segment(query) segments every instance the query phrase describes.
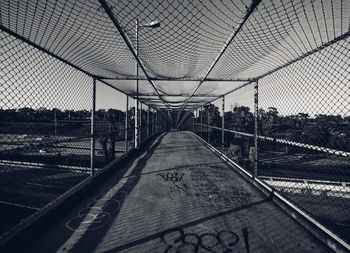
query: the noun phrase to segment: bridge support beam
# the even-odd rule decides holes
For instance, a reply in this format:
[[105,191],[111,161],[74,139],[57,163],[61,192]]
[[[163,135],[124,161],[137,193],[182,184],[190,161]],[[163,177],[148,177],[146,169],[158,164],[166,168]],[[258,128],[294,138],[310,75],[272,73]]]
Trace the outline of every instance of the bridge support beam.
[[94,176],[95,174],[95,120],[96,102],[96,78],[93,78],[93,84],[92,101],[91,118],[90,123],[91,121],[91,147],[90,162],[91,176]]

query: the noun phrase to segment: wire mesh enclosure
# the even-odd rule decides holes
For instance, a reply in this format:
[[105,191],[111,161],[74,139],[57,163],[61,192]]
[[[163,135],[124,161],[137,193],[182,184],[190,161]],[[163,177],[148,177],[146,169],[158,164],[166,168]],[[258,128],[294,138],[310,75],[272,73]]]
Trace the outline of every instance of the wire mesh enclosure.
[[[77,186],[98,173],[104,166],[118,158],[135,147],[135,114],[134,99],[129,99],[126,105],[126,95],[61,61],[5,32],[0,32],[1,47],[0,126],[0,208],[2,216],[0,220],[0,234],[4,238],[19,227],[24,219],[34,215],[43,210]],[[142,109],[142,123],[137,128],[139,132],[141,143],[166,128],[166,124],[162,123],[156,116],[155,109],[146,118],[146,112]]]
[[[251,83],[224,97],[232,103],[228,104],[219,99],[217,105],[209,104],[199,109],[198,114],[186,121],[186,129],[191,129],[199,136],[222,152],[249,173],[259,178],[340,237],[349,242],[350,176],[350,93],[349,78],[350,42],[349,38],[345,38],[296,62]],[[220,103],[229,108],[223,113]]]
[[349,243],[350,153],[350,66],[350,41],[349,36],[350,2],[342,0],[317,0],[185,1],[45,0],[3,0],[0,4],[0,75],[0,127],[1,211],[17,213],[12,220],[3,220],[0,233],[7,231],[23,218],[40,210],[76,185],[93,176],[105,166],[158,132],[171,129],[192,130],[256,178],[261,179],[335,234],[341,243]]

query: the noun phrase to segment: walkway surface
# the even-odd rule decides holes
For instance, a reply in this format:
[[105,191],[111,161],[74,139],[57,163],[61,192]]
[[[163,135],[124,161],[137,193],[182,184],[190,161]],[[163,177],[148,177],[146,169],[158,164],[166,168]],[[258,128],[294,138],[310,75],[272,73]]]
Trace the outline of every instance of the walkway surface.
[[158,137],[149,149],[133,160],[102,186],[95,195],[88,196],[58,223],[25,249],[31,252],[201,252],[329,252],[327,248],[313,237],[254,187],[244,180],[189,132],[171,132]]

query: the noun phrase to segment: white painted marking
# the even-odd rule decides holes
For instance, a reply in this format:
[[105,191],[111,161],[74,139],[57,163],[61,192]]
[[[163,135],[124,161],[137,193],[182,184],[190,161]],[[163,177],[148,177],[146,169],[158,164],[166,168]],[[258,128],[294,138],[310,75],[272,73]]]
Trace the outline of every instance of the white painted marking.
[[37,186],[44,187],[54,188],[65,189],[65,187],[56,186],[52,185],[43,184],[28,182],[25,184]]
[[33,210],[38,210],[41,208],[37,208],[29,206],[19,204],[7,202],[5,201],[0,201],[0,204],[3,204],[10,205],[18,207],[25,208]]

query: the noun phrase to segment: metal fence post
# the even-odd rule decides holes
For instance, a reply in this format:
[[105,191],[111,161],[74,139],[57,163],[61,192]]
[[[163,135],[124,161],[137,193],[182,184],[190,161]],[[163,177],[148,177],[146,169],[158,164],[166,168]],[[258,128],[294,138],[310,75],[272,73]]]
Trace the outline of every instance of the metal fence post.
[[128,150],[128,114],[129,102],[129,98],[127,94],[126,97],[126,106],[125,121],[125,134],[124,132],[125,136],[125,152],[129,151]]
[[95,174],[95,120],[96,102],[96,80],[97,79],[93,78],[93,85],[92,100],[91,119],[91,153],[90,162],[91,176],[94,176]]
[[55,135],[57,135],[57,112],[56,108],[52,109],[54,110],[54,127]]
[[147,114],[147,125],[146,123],[147,131],[147,139],[148,139],[150,135],[149,131],[150,133],[149,129],[150,131],[149,126],[149,124],[150,120],[149,122],[150,116],[150,108],[148,105]]
[[223,96],[222,99],[222,130],[221,128],[222,133],[221,148],[222,155],[224,152],[224,143],[225,139],[224,138],[225,134],[224,129],[224,125],[225,119],[224,115],[225,111],[225,96]]
[[195,132],[195,113],[196,113],[194,109],[193,116],[192,127],[192,131]]
[[254,84],[254,117],[255,121],[254,134],[254,143],[255,147],[254,156],[254,172],[253,176],[256,177],[258,176],[258,150],[259,152],[258,145],[258,116],[259,118],[258,111],[258,80],[256,80],[256,81]]
[[[135,120],[134,133],[135,131],[134,136],[135,140],[134,145],[135,148],[138,148],[138,123],[139,125],[138,116],[138,95],[135,100],[135,111],[134,116]],[[138,84],[137,86],[137,91],[138,89]]]
[[157,131],[157,111],[155,108],[154,115],[154,135]]
[[207,110],[207,142],[210,143],[210,138],[209,123],[209,119],[210,121],[209,116],[210,118],[209,110]]
[[154,108],[152,111],[152,117],[151,122],[152,120],[151,127],[151,133],[153,137],[154,133]]
[[193,127],[195,134],[197,129],[196,126],[196,122],[197,116],[196,118],[197,114],[197,110],[194,110],[194,116]]
[[192,114],[189,120],[189,127],[190,131],[193,131],[193,114]]
[[203,109],[201,106],[200,111],[200,117],[201,131],[200,130],[201,133],[200,135],[202,139],[203,137],[203,118],[202,117],[203,113]]
[[156,133],[160,132],[159,131],[159,114],[157,109],[156,111]]
[[142,125],[142,104],[143,103],[139,102],[139,143],[142,143],[142,136],[143,132]]

